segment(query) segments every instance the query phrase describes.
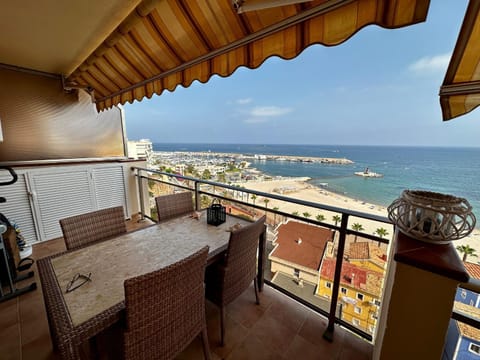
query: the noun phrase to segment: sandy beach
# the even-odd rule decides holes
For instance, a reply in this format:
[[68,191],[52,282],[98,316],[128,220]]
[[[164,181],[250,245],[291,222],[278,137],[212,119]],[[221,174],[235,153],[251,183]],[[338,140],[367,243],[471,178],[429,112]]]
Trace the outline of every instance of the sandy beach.
[[[345,196],[329,191],[325,188],[321,188],[311,185],[307,182],[308,178],[299,178],[287,179],[256,182],[252,181],[244,184],[247,188],[263,192],[272,193],[289,197],[346,209],[357,211],[374,215],[387,217],[387,208],[380,205],[365,202]],[[313,220],[318,214],[324,215],[326,219],[325,222],[333,223],[332,216],[336,214],[327,211],[311,208],[272,199],[268,203],[268,208],[278,207],[280,211],[291,214],[292,212],[297,211],[301,217],[304,212],[310,213]],[[388,230],[387,238],[391,239],[393,234],[393,226],[383,223],[359,218],[351,217],[349,220],[349,228],[355,223],[359,223],[363,226],[365,233],[374,234],[377,229],[382,227]],[[476,250],[480,257],[480,229],[476,228],[469,236],[454,242],[454,246],[463,245],[468,245]],[[263,198],[259,197],[254,202],[259,205],[264,205]],[[476,263],[480,258],[470,257],[468,260]]]

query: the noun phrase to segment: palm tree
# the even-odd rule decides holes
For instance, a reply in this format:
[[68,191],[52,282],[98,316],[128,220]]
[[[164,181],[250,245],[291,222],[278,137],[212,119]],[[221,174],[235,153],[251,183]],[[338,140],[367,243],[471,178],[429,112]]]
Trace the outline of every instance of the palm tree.
[[380,228],[376,229],[376,232],[379,237],[382,238],[385,236],[387,236],[389,234],[387,230],[388,229],[386,229],[382,227],[383,228]]
[[[352,229],[355,231],[358,231],[359,232],[364,230],[363,226],[359,223],[355,223],[352,225]],[[356,244],[357,240],[357,235],[355,235],[354,241]]]
[[[380,238],[384,238],[383,237],[388,235],[389,234],[387,230],[388,229],[386,229],[382,227],[381,228],[377,228],[375,232]],[[378,245],[379,247],[381,243],[381,242],[379,240]]]
[[[278,214],[274,213],[274,226],[276,226],[276,215]],[[279,207],[275,207],[277,206],[273,207],[273,209],[275,212],[279,210]]]
[[338,215],[334,215],[332,218],[333,222],[334,221],[336,227],[338,223],[339,222],[341,221],[341,217],[337,214]]
[[310,218],[311,216],[312,215],[308,212],[303,212],[303,216],[306,218]]
[[293,213],[292,211],[292,215],[297,216],[299,215],[299,212],[298,211],[294,211]]
[[255,201],[257,197],[255,194],[251,194],[253,195],[251,197],[253,201],[253,205],[255,205]]
[[472,256],[477,257],[476,252],[476,250],[468,245],[460,245],[455,248],[461,253],[463,253],[463,261],[464,263],[467,259],[467,256]]
[[[342,221],[341,220],[341,216],[337,214],[333,216],[332,217],[333,222],[334,220],[335,226],[337,226],[338,222]],[[338,230],[334,229],[333,236],[333,240],[335,246],[335,241],[336,231]]]
[[324,221],[326,219],[324,215],[323,214],[319,214],[316,216],[316,220],[320,222]]
[[270,200],[266,198],[264,199],[263,200],[264,204],[265,202],[265,214],[267,214],[267,212],[268,204]]

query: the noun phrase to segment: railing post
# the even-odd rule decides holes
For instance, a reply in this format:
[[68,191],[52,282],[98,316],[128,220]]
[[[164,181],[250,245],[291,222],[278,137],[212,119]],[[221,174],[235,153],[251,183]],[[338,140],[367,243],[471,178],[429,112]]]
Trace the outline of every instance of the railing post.
[[257,281],[258,289],[259,291],[263,291],[264,285],[264,276],[266,265],[267,256],[266,247],[267,227],[266,223],[263,230],[263,231],[260,236],[259,240],[258,255],[258,266]]
[[198,211],[199,211],[201,207],[200,200],[200,196],[199,192],[200,184],[198,181],[195,181],[194,188],[195,186],[195,210]]
[[145,220],[144,198],[143,189],[143,183],[141,174],[141,170],[137,170],[138,182],[139,197],[140,203],[140,209],[141,217],[139,221],[141,221]]
[[341,274],[345,245],[349,214],[343,213],[340,228],[336,262],[332,293],[330,310],[328,318],[328,323],[327,328],[322,337],[331,342],[333,341],[334,328],[336,317],[336,311],[338,300],[338,295],[340,286]]

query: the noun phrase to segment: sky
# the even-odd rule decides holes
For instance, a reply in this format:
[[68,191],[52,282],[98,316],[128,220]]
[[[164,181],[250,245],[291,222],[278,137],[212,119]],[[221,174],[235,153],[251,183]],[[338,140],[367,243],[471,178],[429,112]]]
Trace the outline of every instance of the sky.
[[443,122],[438,94],[457,38],[467,5],[468,0],[437,0],[431,2],[426,22],[400,29],[388,30],[374,25],[364,28],[343,44],[332,48],[314,44],[293,60],[283,60],[277,57],[270,58],[258,69],[239,68],[231,77],[223,78],[215,75],[205,84],[196,81],[188,88],[179,87],[173,92],[165,91],[160,95],[124,106],[128,140],[149,139],[155,143],[204,143],[271,144],[359,145],[456,146],[480,146],[480,109],[448,122]]

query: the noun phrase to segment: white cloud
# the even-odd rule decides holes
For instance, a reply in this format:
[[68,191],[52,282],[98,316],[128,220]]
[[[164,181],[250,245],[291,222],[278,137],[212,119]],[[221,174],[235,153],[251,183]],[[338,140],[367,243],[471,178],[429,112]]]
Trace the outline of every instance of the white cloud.
[[252,116],[261,117],[274,117],[283,115],[288,113],[292,111],[292,109],[290,108],[285,108],[274,106],[265,106],[261,107],[255,107],[251,110],[251,114]]
[[429,73],[436,72],[445,71],[448,65],[451,56],[450,52],[446,54],[444,54],[433,56],[429,56],[421,58],[413,63],[409,65],[408,70],[418,73],[423,73],[427,72]]
[[235,100],[235,103],[241,105],[243,105],[251,103],[253,100],[250,98],[242,98],[244,99],[239,99]]
[[271,118],[278,117],[284,115],[293,111],[293,109],[288,107],[266,106],[261,107],[255,107],[251,109],[248,113],[249,117],[245,121],[245,123],[261,123],[269,121]]

